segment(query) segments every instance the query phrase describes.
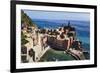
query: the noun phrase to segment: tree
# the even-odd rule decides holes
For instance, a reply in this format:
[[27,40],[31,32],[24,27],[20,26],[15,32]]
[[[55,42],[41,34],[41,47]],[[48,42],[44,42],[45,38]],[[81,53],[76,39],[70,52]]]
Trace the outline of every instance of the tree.
[[21,45],[25,45],[25,44],[29,42],[24,38],[28,37],[22,33],[24,32],[21,32]]

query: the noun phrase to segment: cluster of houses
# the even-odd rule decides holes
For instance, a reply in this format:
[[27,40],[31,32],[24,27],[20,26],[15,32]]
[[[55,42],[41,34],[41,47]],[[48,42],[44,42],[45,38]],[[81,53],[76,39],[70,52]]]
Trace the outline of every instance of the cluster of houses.
[[81,43],[81,42],[77,40],[76,35],[76,31],[74,27],[70,26],[70,21],[67,26],[59,27],[55,29],[47,29],[49,28],[45,29],[38,29],[38,27],[30,26],[30,27],[25,23],[22,24],[21,32],[25,33],[23,34],[27,36],[26,39],[26,40],[30,41],[29,42],[23,45],[22,44],[21,51],[21,60],[23,63],[28,62],[38,62],[40,59],[45,53],[48,49],[52,48],[56,50],[60,50],[63,51],[61,50],[65,51],[69,51],[70,48],[73,48],[70,50],[75,49],[73,50],[78,50],[82,52]]
[[23,45],[21,45],[21,62],[23,63],[32,62],[36,62],[40,60],[40,59],[48,49],[48,45],[46,48],[45,42],[46,44],[46,40],[43,36],[43,34],[40,34],[38,28],[33,26],[28,26],[27,23],[23,22],[25,23],[22,24],[21,31],[26,37],[25,36],[25,40],[29,41],[25,44]]
[[[48,41],[50,44],[54,44],[56,47],[54,48],[58,47],[57,48],[66,50],[70,48],[71,45],[74,41],[76,37],[74,36],[76,35],[75,28],[74,28],[69,25],[68,26],[60,27],[59,26],[59,30],[58,28],[55,32],[54,30],[55,34],[53,35],[56,35],[53,39],[51,35],[50,37],[48,38],[52,40],[49,41],[53,40],[55,42],[51,43]],[[52,46],[53,48],[53,45]]]
[[46,43],[52,48],[58,50],[66,50],[66,51],[73,47],[76,49],[81,50],[83,49],[79,48],[79,44],[80,44],[82,43],[78,40],[77,39],[76,35],[76,31],[74,27],[70,26],[70,21],[67,26],[57,27],[59,28],[53,29],[43,29],[39,30],[39,33],[43,34],[46,39]]

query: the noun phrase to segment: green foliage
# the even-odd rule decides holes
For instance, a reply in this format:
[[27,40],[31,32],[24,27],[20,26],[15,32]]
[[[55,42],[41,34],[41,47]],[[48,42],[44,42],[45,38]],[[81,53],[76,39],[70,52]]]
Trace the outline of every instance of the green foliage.
[[22,33],[24,32],[21,32],[21,45],[23,45],[27,43],[29,42],[24,38],[28,37]]
[[[23,12],[25,11],[21,10],[21,24],[23,24],[25,22],[28,27],[33,26],[33,27],[37,27],[32,21],[29,16],[25,13]],[[24,35],[22,31],[21,33],[21,45],[23,45],[29,42],[29,41],[26,40],[27,36],[25,34]]]
[[32,26],[36,27],[36,25],[35,25],[27,14],[26,15],[22,9],[21,11],[21,24],[25,22],[26,22],[28,26]]

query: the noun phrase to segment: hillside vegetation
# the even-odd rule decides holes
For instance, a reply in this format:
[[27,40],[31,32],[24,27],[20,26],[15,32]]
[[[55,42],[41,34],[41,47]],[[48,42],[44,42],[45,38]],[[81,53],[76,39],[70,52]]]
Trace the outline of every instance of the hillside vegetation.
[[29,16],[25,13],[23,12],[25,11],[21,10],[21,24],[25,22],[26,22],[28,26],[32,26],[36,27],[35,23],[31,20]]
[[[34,24],[36,23],[33,23],[29,16],[25,13],[23,12],[25,11],[21,10],[21,25],[25,22],[26,23],[28,27],[38,27]],[[21,45],[23,45],[29,42],[26,40],[27,36],[22,32],[21,33]]]

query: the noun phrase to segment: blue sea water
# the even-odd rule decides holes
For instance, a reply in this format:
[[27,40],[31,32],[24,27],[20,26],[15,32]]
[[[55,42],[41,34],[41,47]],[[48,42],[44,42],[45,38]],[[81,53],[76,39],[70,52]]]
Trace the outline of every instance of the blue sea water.
[[[70,20],[70,25],[76,28],[76,32],[77,40],[78,38],[81,42],[82,40],[82,46],[84,49],[84,51],[86,51],[90,52],[90,22],[88,21],[80,21]],[[52,29],[57,28],[61,26],[68,25],[69,20],[45,20],[37,19],[33,19],[33,21],[36,25],[37,24],[38,27],[41,28],[47,28]]]

